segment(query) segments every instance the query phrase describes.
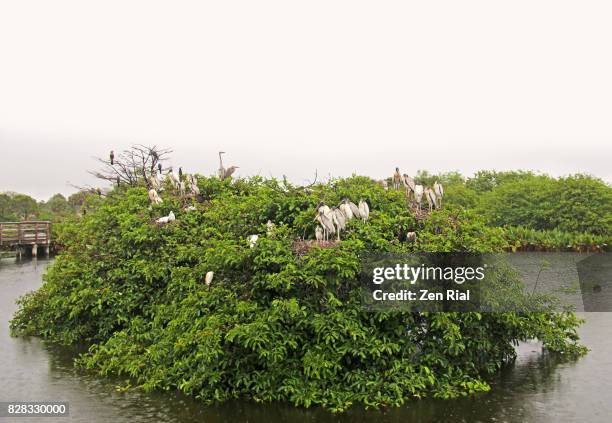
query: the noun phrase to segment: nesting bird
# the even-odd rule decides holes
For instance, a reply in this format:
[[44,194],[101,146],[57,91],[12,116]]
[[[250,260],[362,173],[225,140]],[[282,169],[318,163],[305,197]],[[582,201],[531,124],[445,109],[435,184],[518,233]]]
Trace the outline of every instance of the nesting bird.
[[208,288],[210,286],[213,280],[214,274],[214,272],[212,271],[210,271],[206,273],[205,278],[205,284]]
[[423,185],[417,184],[414,191],[415,201],[417,205],[419,210],[421,209],[422,197],[423,197],[424,189]]
[[365,200],[360,200],[358,210],[359,208],[359,215],[362,219],[364,223],[367,221],[369,217],[369,206]]
[[444,190],[442,184],[441,184],[437,181],[435,181],[433,186],[433,190],[435,194],[437,202],[436,207],[441,209],[442,205],[442,199],[444,195]]
[[173,212],[174,211],[170,211],[169,215],[158,218],[156,221],[157,224],[165,224],[175,221],[175,216]]
[[430,189],[429,187],[425,189],[425,194],[428,205],[429,211],[431,212],[435,207],[436,209],[436,196],[434,192],[431,188]]
[[154,188],[151,188],[148,193],[149,198],[152,204],[154,204],[158,205],[163,203],[163,201],[157,192]]
[[406,241],[409,242],[416,242],[416,232],[415,232],[411,231],[413,232],[408,232],[406,237]]

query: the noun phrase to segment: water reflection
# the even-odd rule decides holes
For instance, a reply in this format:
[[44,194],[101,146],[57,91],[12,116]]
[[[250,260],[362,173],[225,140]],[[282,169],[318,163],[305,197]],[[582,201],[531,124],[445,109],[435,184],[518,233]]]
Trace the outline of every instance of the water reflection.
[[[14,301],[20,295],[39,286],[48,261],[39,259],[35,262],[14,263],[10,260],[2,260],[0,267],[0,349],[0,361],[3,366],[0,387],[0,401],[18,400],[25,401],[53,400],[70,402],[70,418],[63,421],[82,422],[209,422],[246,421],[255,423],[292,422],[437,422],[441,421],[474,422],[502,421],[509,422],[536,421],[540,422],[607,421],[612,412],[612,404],[608,400],[612,387],[612,339],[610,332],[612,313],[587,313],[587,323],[581,330],[582,339],[592,350],[588,356],[576,362],[561,362],[552,356],[542,353],[538,343],[521,344],[517,362],[509,366],[491,381],[493,388],[491,392],[474,397],[448,401],[428,399],[410,402],[404,407],[378,411],[367,411],[355,408],[344,414],[336,416],[319,409],[297,409],[289,405],[277,404],[256,404],[244,401],[235,401],[208,408],[196,400],[177,393],[164,393],[120,392],[114,388],[124,380],[101,379],[73,368],[73,359],[79,349],[50,346],[35,338],[10,338],[8,330],[8,321],[16,308]],[[20,418],[19,422],[36,421],[42,420]],[[54,423],[63,419],[53,418]]]

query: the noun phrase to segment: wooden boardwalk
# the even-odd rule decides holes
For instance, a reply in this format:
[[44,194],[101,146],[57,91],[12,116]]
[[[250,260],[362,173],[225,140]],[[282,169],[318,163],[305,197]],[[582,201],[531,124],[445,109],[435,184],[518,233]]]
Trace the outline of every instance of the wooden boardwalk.
[[33,257],[37,257],[38,247],[44,247],[47,255],[49,254],[49,249],[51,242],[51,222],[47,221],[25,221],[21,222],[0,222],[0,248],[8,248],[17,250],[18,255],[21,255],[24,249],[30,247],[32,252]]

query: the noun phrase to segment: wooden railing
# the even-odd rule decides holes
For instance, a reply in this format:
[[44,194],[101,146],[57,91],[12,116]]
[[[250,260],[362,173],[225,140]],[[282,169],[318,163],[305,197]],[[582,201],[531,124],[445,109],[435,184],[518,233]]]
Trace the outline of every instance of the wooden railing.
[[21,222],[0,222],[0,246],[38,245],[49,245],[51,242],[51,222],[47,221],[25,221]]

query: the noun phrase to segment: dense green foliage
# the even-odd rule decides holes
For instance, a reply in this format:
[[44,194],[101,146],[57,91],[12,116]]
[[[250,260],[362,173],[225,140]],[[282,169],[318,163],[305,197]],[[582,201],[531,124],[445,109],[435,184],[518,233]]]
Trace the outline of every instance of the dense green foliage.
[[[336,412],[356,403],[372,406],[403,404],[407,399],[428,396],[447,398],[487,390],[486,377],[514,357],[516,341],[539,337],[549,350],[573,356],[585,352],[578,344],[575,329],[579,322],[572,313],[440,313],[366,312],[361,309],[357,277],[362,252],[462,251],[485,252],[503,251],[521,245],[521,231],[488,226],[478,212],[452,203],[419,222],[407,207],[402,192],[386,191],[367,177],[354,177],[304,188],[259,178],[220,181],[216,178],[199,178],[201,198],[196,211],[184,211],[181,201],[166,194],[160,206],[150,206],[145,188],[118,189],[96,203],[81,220],[63,225],[60,234],[65,249],[46,274],[43,287],[21,299],[21,307],[10,326],[15,335],[37,335],[64,344],[87,343],[90,347],[77,363],[102,374],[127,376],[143,389],[177,389],[208,402],[240,397],[261,401],[289,401],[299,406],[321,405]],[[315,205],[321,201],[336,205],[343,197],[368,200],[372,215],[368,223],[352,220],[341,242],[328,248],[314,247],[305,254],[295,253],[295,241],[300,238],[313,239]],[[178,220],[163,226],[154,224],[154,219],[173,210]],[[472,202],[465,186],[454,193],[468,207]],[[402,242],[406,232],[415,230],[419,233],[417,243]],[[261,236],[254,248],[250,248],[246,238],[255,232]],[[204,284],[204,274],[214,270],[215,278],[209,287]],[[277,228],[267,235],[265,223],[271,219]]]
[[33,198],[27,195],[18,193],[0,193],[0,221],[46,220],[54,222],[61,222],[66,219],[74,217],[82,205],[88,193],[83,191],[71,195],[68,199],[60,194],[55,194],[47,201],[38,202]]

